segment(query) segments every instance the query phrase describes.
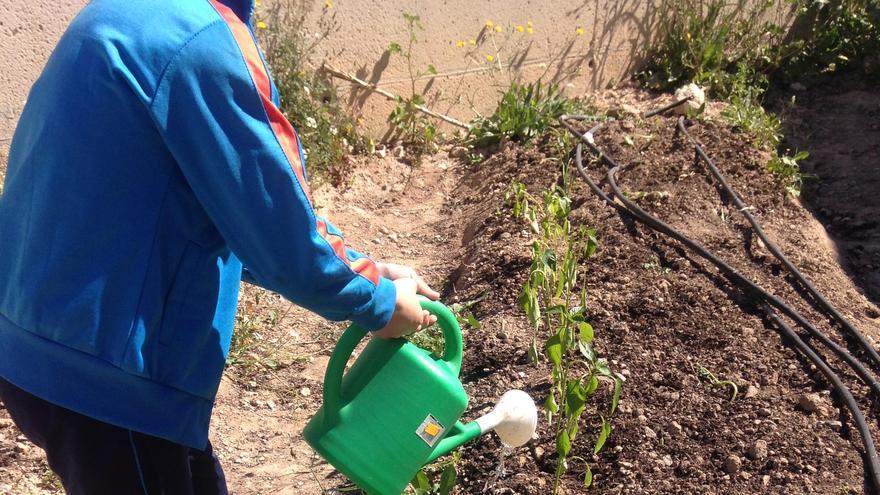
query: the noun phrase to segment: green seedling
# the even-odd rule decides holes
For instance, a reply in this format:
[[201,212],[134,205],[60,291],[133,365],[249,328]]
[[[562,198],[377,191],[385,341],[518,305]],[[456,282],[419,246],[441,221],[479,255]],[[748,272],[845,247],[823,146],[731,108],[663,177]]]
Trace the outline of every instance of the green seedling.
[[648,200],[657,201],[669,198],[670,194],[668,191],[635,191],[625,193],[628,198],[635,200],[647,199]]
[[[410,483],[410,488],[415,495],[449,495],[452,491],[457,481],[457,466],[461,456],[460,451],[455,451],[448,460],[443,461],[439,461],[428,466],[419,471]],[[439,478],[435,481],[431,481],[431,475],[440,472]]]
[[803,183],[804,175],[801,171],[799,162],[808,158],[810,154],[805,151],[801,151],[792,156],[789,156],[785,154],[777,155],[768,162],[767,168],[777,179],[791,196],[799,197]]
[[[513,183],[509,196],[516,217],[526,219],[538,236],[534,243],[529,277],[523,288],[519,302],[533,329],[533,337],[528,356],[536,364],[540,358],[537,341],[541,330],[549,334],[543,344],[543,356],[550,362],[552,386],[544,405],[548,420],[554,430],[557,456],[553,493],[557,493],[561,477],[569,468],[569,460],[584,463],[584,485],[592,484],[592,473],[588,462],[580,457],[570,455],[572,446],[581,428],[581,418],[587,410],[589,398],[596,392],[602,379],[612,381],[614,389],[608,415],[613,415],[620,398],[622,379],[610,369],[606,360],[599,357],[593,347],[594,329],[587,321],[586,275],[581,266],[595,254],[598,245],[594,231],[583,226],[575,227],[570,222],[571,201],[558,186],[545,192],[540,203],[519,183]],[[600,432],[594,443],[593,453],[597,454],[604,446],[611,432],[611,422],[593,408],[601,422]]]
[[396,105],[387,119],[401,134],[405,143],[409,145],[415,152],[417,161],[433,148],[437,135],[437,128],[427,115],[420,111],[418,107],[426,105],[427,101],[424,93],[417,90],[416,81],[424,75],[436,75],[437,71],[433,64],[428,64],[425,69],[418,69],[414,67],[413,54],[413,47],[418,41],[418,33],[424,30],[419,16],[403,12],[403,17],[407,25],[408,37],[405,49],[398,43],[392,42],[387,49],[390,54],[402,56],[405,60],[410,81],[410,96],[406,98],[400,96],[396,97]]
[[738,387],[733,381],[727,380],[720,380],[709,370],[703,366],[698,364],[694,369],[695,372],[698,378],[712,388],[721,388],[730,387],[732,394],[730,400],[734,401],[738,393]]
[[[419,332],[410,335],[406,337],[409,341],[422,348],[430,351],[437,356],[442,356],[444,349],[445,339],[441,330],[436,324]],[[468,329],[478,330],[481,328],[481,324],[469,309],[480,300],[479,300],[470,301],[463,303],[456,303],[450,306],[450,310],[454,313],[463,333]]]
[[665,274],[671,272],[671,269],[667,267],[663,267],[660,263],[656,255],[653,255],[650,260],[642,265],[643,269],[649,271],[653,271],[658,273]]

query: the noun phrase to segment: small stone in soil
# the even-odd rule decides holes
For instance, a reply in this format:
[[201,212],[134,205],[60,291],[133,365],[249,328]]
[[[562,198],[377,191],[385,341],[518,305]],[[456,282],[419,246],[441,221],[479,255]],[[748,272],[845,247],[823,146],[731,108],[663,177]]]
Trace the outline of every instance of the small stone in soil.
[[742,461],[738,456],[734,455],[729,455],[724,461],[722,466],[724,471],[729,474],[733,474],[738,473],[742,466]]
[[304,387],[300,390],[300,394],[304,397],[309,397],[312,393],[309,387]]
[[767,457],[768,451],[768,445],[766,441],[762,440],[757,440],[753,445],[748,448],[746,455],[749,459],[756,460],[761,460]]
[[759,390],[756,386],[753,385],[749,385],[746,389],[744,396],[747,399],[757,397]]
[[827,421],[827,423],[825,423],[835,431],[840,431],[841,427],[843,426],[841,421],[835,420],[830,420],[832,421]]
[[818,394],[812,393],[807,393],[800,396],[798,400],[798,405],[801,409],[810,414],[820,412],[823,408],[822,400]]

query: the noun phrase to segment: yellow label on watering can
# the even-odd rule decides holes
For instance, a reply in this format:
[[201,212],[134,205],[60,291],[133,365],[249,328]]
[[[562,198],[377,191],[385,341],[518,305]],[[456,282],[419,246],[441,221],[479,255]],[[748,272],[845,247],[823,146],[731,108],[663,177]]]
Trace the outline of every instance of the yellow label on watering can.
[[458,322],[450,310],[438,302],[423,300],[421,306],[436,315],[445,339],[444,356],[438,357],[401,338],[388,340],[373,337],[347,373],[343,376],[345,365],[357,345],[367,332],[354,325],[350,326],[340,339],[329,361],[324,382],[324,403],[305,428],[304,435],[308,443],[326,460],[370,495],[399,495],[422,466],[480,434],[476,424],[464,425],[457,421],[467,406],[468,398],[458,378],[462,355],[462,339]]

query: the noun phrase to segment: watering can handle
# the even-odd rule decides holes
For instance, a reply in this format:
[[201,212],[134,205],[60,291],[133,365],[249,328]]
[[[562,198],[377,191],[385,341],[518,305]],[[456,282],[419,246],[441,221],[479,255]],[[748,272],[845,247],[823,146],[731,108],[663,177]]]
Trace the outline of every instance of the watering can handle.
[[[334,418],[342,406],[341,387],[345,367],[351,355],[359,343],[368,332],[357,325],[353,324],[348,327],[339,340],[330,358],[325,374],[323,396],[325,420]],[[460,328],[456,317],[446,306],[439,302],[426,299],[420,299],[421,307],[437,317],[437,322],[441,329],[445,340],[443,360],[455,376],[459,375],[461,366],[463,345]]]

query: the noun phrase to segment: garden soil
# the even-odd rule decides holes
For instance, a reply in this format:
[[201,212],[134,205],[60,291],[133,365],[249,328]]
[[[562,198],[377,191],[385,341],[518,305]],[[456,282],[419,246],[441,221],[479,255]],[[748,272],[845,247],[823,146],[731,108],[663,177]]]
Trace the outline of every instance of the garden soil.
[[[618,412],[608,416],[610,385],[603,383],[587,411],[561,493],[864,493],[866,485],[859,438],[847,414],[814,368],[783,342],[752,299],[730,285],[708,264],[602,203],[578,179],[573,182],[573,222],[595,229],[600,248],[585,266],[590,320],[595,330],[597,351],[626,379]],[[481,164],[469,165],[442,152],[412,167],[390,156],[359,158],[346,189],[319,188],[315,200],[346,234],[349,244],[384,260],[411,264],[444,293],[444,301],[470,304],[481,328],[466,328],[462,381],[472,401],[465,420],[486,412],[506,389],[521,387],[542,403],[550,387],[548,363],[530,364],[526,352],[533,335],[516,301],[529,268],[533,234],[523,222],[512,218],[503,198],[514,178],[536,195],[559,180],[559,161],[539,147],[504,146]],[[270,294],[245,285],[238,321],[244,339],[222,382],[212,426],[212,439],[228,476],[231,494],[317,494],[346,488],[346,481],[312,453],[300,436],[304,424],[319,406],[324,366],[343,325],[324,321]],[[713,250],[765,288],[786,300],[840,342],[839,332],[806,301],[694,157],[693,150],[674,132],[674,118],[641,119],[625,110],[596,137],[597,142],[627,168],[618,175],[623,189],[638,194],[640,205]],[[688,124],[691,133],[700,140],[773,239],[842,312],[872,339],[880,338],[880,310],[864,295],[864,270],[846,269],[850,254],[800,202],[787,195],[762,168],[768,155],[756,151],[747,138],[713,121]],[[551,430],[541,412],[538,439],[508,455],[502,471],[498,469],[501,447],[495,436],[486,436],[462,449],[457,493],[551,493],[556,458]],[[36,448],[27,443],[0,408],[0,493],[52,493],[60,491]],[[644,111],[669,101],[631,89],[602,94],[600,104]],[[870,418],[875,436],[877,412],[865,389],[832,358]],[[711,387],[696,376],[699,365],[739,386],[734,400],[728,388]],[[601,453],[592,455],[601,414],[612,420],[613,432]],[[594,486],[586,490],[581,482],[585,462],[592,466]],[[606,168],[590,158],[589,173],[599,181]],[[850,186],[853,198],[867,178]],[[836,139],[856,139],[856,131]]]

